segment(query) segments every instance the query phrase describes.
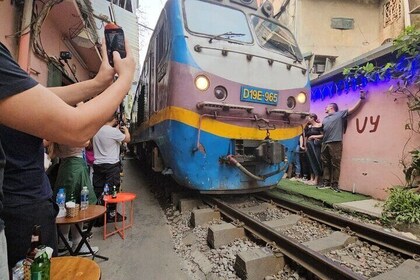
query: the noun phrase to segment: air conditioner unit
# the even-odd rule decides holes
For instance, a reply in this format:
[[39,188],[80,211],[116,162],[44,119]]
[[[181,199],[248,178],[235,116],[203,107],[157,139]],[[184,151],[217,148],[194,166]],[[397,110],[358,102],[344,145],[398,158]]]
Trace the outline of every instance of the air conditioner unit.
[[325,71],[325,64],[314,64],[314,67],[315,73],[324,73]]

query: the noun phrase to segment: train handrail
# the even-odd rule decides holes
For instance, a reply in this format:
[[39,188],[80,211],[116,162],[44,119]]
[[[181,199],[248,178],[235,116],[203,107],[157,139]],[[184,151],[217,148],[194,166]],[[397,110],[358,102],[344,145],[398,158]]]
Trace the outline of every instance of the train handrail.
[[310,114],[309,112],[302,112],[290,110],[278,109],[270,109],[266,108],[266,111],[267,115],[274,114],[280,114],[286,116],[284,117],[288,117],[290,115],[300,115],[301,118],[304,118]]
[[243,110],[248,111],[246,112],[251,113],[255,107],[251,106],[240,105],[224,103],[216,102],[204,101],[202,102],[198,102],[196,106],[197,106],[198,109],[209,108],[218,108],[224,110],[236,109]]
[[213,50],[221,51],[223,56],[227,56],[229,52],[233,53],[242,54],[246,56],[247,60],[251,60],[253,58],[251,57],[256,57],[267,60],[270,66],[274,63],[272,62],[277,62],[286,65],[287,70],[290,70],[292,66],[301,70],[303,75],[305,75],[307,71],[308,70],[304,67],[279,60],[274,59],[267,57],[254,54],[251,54],[244,52],[230,49],[202,46],[198,44],[194,46],[194,50],[197,52],[201,52],[202,49],[206,49]]

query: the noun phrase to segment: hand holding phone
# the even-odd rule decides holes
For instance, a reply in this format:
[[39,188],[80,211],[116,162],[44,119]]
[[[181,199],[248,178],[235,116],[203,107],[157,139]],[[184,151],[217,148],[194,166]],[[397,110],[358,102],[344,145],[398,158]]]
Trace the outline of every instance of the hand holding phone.
[[116,51],[120,54],[121,58],[125,58],[126,56],[125,44],[124,33],[121,27],[113,23],[108,23],[105,27],[105,38],[107,50],[107,54],[109,63],[112,67],[114,67],[113,58],[113,52]]

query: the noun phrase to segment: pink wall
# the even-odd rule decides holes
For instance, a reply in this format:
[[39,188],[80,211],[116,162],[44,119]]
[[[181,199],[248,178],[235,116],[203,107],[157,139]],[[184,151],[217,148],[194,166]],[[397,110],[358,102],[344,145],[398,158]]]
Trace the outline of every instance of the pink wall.
[[10,1],[0,1],[0,16],[1,20],[0,37],[0,41],[7,47],[14,57],[15,59],[17,55],[17,41],[16,37],[5,37],[12,34],[13,34],[17,31],[17,27],[15,23],[16,21],[16,8],[10,4]]
[[[49,56],[54,56],[59,57],[61,51],[68,51],[68,49],[62,40],[63,36],[68,34],[63,34],[59,31],[56,23],[52,19],[47,17],[42,27],[41,34],[42,45]],[[42,60],[37,57],[34,53],[31,53],[30,63],[30,67],[40,73],[38,75],[31,71],[31,76],[43,85],[47,85],[48,71],[48,67],[46,63]],[[76,75],[79,81],[85,80],[89,79],[89,72],[82,67],[75,57],[68,61],[70,66],[75,67],[76,71]],[[69,77],[74,78],[67,66],[65,66]],[[52,9],[59,9],[59,5],[58,5]]]
[[[7,46],[15,59],[17,59],[18,45],[17,37],[6,37],[6,36],[17,32],[17,25],[18,19],[16,14],[17,10],[11,3],[10,1],[0,1],[0,16],[2,24],[0,30],[0,41]],[[46,52],[51,56],[59,57],[60,51],[68,50],[61,39],[69,34],[63,34],[59,29],[66,25],[71,25],[68,27],[73,27],[74,23],[61,22],[58,24],[52,20],[54,19],[50,14],[46,19],[42,27],[41,33],[42,43]],[[31,52],[30,54],[29,63],[30,75],[41,84],[46,85],[48,76],[48,68],[46,63]],[[76,69],[76,75],[79,81],[89,79],[89,72],[82,67],[76,58],[72,58],[69,62],[70,65]],[[56,12],[65,14],[69,12],[65,9],[60,9],[60,4],[53,7]],[[72,77],[70,70],[65,66],[69,76]],[[60,18],[66,19],[66,17],[64,16]],[[91,58],[95,60],[99,58]]]
[[[347,131],[343,141],[343,154],[341,164],[340,187],[345,190],[365,194],[380,199],[385,199],[388,195],[386,191],[391,186],[405,184],[404,176],[400,162],[405,151],[406,160],[411,159],[406,153],[420,144],[420,135],[411,133],[404,128],[409,119],[409,116],[405,97],[386,92],[393,82],[375,85],[369,85],[364,89],[368,91],[368,96],[361,108],[349,118]],[[340,96],[327,97],[323,100],[312,101],[311,109],[321,120],[325,117],[324,107],[331,102],[337,103],[340,109],[350,108],[356,103],[359,97],[359,93],[351,90],[348,94],[344,93]],[[419,121],[418,116],[414,123]]]

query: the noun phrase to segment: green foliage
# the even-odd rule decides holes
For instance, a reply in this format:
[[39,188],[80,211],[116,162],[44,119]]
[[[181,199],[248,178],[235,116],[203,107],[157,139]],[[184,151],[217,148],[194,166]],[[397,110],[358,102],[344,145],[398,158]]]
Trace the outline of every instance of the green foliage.
[[[393,43],[398,61],[397,63],[389,62],[385,65],[377,66],[370,62],[363,66],[357,66],[350,68],[345,68],[343,74],[347,79],[356,78],[362,76],[366,77],[369,81],[376,81],[378,77],[383,80],[387,75],[391,75],[392,78],[400,80],[403,84],[400,86],[405,87],[412,85],[420,85],[420,30],[415,28],[414,26],[410,26],[405,29],[403,33],[395,39]],[[413,97],[417,102],[417,106],[419,106],[418,95]],[[418,107],[414,106],[412,107],[418,109]]]
[[398,186],[390,189],[390,195],[385,203],[381,219],[386,224],[390,224],[394,222],[398,224],[420,224],[420,195],[411,190]]

